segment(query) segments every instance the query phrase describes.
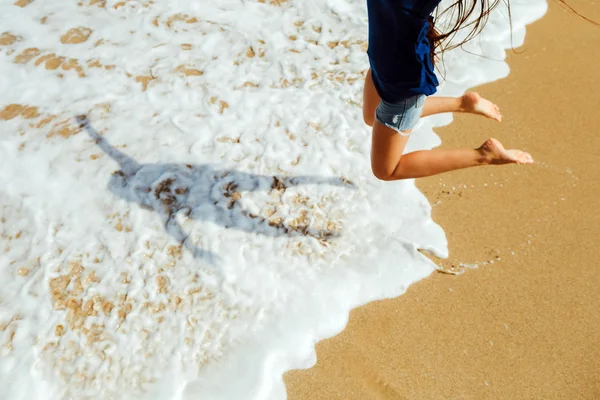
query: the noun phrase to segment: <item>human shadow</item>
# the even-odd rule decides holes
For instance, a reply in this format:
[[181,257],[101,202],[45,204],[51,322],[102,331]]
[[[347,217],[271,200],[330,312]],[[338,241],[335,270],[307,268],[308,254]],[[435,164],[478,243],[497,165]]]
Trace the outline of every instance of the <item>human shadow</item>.
[[166,231],[184,246],[191,251],[194,257],[204,259],[215,265],[221,259],[213,252],[199,248],[194,244],[175,217],[182,212],[185,217],[217,224],[228,228],[270,236],[293,236],[298,235],[314,237],[319,240],[328,240],[340,235],[337,231],[313,228],[307,220],[293,225],[285,224],[283,220],[270,220],[242,208],[238,203],[242,196],[242,192],[279,190],[282,194],[288,187],[312,184],[324,184],[354,188],[354,184],[343,178],[332,177],[306,176],[283,177],[258,175],[230,169],[223,169],[211,164],[142,164],[114,147],[92,127],[86,115],[81,115],[76,117],[78,123],[104,152],[119,164],[120,170],[114,172],[109,180],[108,189],[120,198],[157,212],[162,218]]

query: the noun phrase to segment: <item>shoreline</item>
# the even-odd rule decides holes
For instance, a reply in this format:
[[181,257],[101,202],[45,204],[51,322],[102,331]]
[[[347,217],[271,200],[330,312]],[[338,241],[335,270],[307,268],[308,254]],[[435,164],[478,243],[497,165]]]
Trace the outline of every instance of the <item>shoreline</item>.
[[[453,124],[435,130],[443,140],[442,148],[475,147],[489,137],[496,137],[507,147],[529,151],[537,162],[532,166],[510,166],[470,169],[416,181],[433,206],[432,219],[444,228],[449,242],[450,258],[434,261],[445,268],[462,263],[480,265],[460,276],[436,274],[411,286],[406,294],[394,299],[374,302],[352,311],[347,328],[340,335],[317,344],[317,365],[309,370],[288,372],[284,377],[290,399],[447,398],[553,398],[592,399],[600,397],[600,354],[595,333],[600,329],[600,319],[595,312],[600,306],[597,290],[600,281],[593,264],[600,255],[593,238],[600,237],[600,220],[597,216],[600,173],[594,166],[595,156],[586,149],[599,147],[600,118],[595,108],[593,87],[598,80],[590,66],[599,58],[600,29],[549,1],[549,12],[540,20],[528,25],[524,46],[506,55],[512,73],[506,78],[474,89],[500,106],[505,118],[501,125],[473,117],[455,114]],[[581,14],[600,21],[600,14],[589,5],[569,2]]]

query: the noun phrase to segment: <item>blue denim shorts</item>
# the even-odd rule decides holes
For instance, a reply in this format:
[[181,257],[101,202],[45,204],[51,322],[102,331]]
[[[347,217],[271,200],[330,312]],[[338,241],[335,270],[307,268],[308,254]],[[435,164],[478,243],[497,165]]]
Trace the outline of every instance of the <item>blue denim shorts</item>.
[[377,121],[386,126],[397,131],[399,133],[404,136],[408,136],[409,134],[401,132],[414,128],[420,119],[426,98],[426,95],[418,94],[393,103],[387,102],[382,99],[376,110],[375,114]]

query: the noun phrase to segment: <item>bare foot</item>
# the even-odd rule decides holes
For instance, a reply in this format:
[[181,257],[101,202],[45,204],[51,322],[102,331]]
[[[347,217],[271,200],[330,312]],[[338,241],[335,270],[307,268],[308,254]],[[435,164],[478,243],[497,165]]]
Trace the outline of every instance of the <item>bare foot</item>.
[[463,112],[467,112],[476,114],[481,115],[494,120],[501,122],[502,118],[499,107],[490,101],[482,97],[476,92],[470,92],[462,96],[461,101],[461,108]]
[[532,156],[529,154],[520,150],[506,150],[500,142],[494,138],[490,138],[477,149],[482,155],[484,157],[485,163],[490,164],[499,165],[512,163],[521,164],[530,164],[534,162]]

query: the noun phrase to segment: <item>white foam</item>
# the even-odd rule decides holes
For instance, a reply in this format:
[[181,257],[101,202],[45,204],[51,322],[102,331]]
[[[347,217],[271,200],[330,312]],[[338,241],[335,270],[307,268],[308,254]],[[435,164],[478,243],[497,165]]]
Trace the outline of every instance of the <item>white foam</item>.
[[[369,165],[370,133],[361,120],[362,79],[368,65],[364,51],[367,30],[364,0],[256,2],[229,0],[193,2],[107,1],[105,9],[86,0],[80,4],[62,1],[0,6],[1,28],[16,37],[0,47],[0,110],[13,103],[38,109],[0,122],[0,202],[2,222],[0,241],[0,347],[0,399],[114,398],[141,399],[285,399],[282,375],[288,369],[309,367],[315,362],[314,343],[342,331],[351,309],[372,300],[398,296],[412,283],[429,275],[435,268],[417,249],[447,256],[445,233],[430,218],[431,207],[412,182],[380,183],[371,176]],[[466,48],[500,60],[494,61],[457,50],[446,54],[447,80],[440,86],[440,95],[460,95],[469,87],[508,75],[503,50],[511,44],[507,22],[498,8],[480,39]],[[514,45],[522,44],[526,24],[544,15],[545,1],[513,1]],[[451,115],[424,118],[406,151],[431,148],[441,143],[431,128],[451,122]],[[60,37],[77,26],[92,29],[88,39],[78,44],[62,44]],[[76,115],[87,114],[90,126],[79,130]],[[22,56],[32,47],[40,53],[27,62]],[[120,167],[127,176],[112,175]]]

